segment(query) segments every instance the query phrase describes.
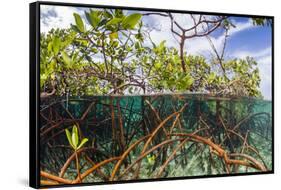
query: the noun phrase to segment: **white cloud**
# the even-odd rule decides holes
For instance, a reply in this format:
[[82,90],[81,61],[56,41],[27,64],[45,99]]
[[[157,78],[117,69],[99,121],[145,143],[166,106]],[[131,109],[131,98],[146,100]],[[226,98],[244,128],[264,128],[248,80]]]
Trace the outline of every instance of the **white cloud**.
[[[152,40],[155,44],[159,44],[160,42],[164,40],[166,41],[166,45],[170,47],[178,47],[178,44],[175,38],[171,32],[170,27],[170,19],[166,17],[163,17],[152,15],[148,17],[150,18],[144,18],[146,23],[148,23],[148,28],[155,28],[150,32],[150,36]],[[146,45],[150,45],[149,39],[147,38],[146,42],[145,40]]]
[[85,11],[89,10],[89,8],[70,7],[64,6],[59,6],[41,5],[40,10],[41,15],[40,20],[40,31],[43,32],[48,32],[50,29],[55,28],[69,28],[71,24],[74,24],[75,22],[74,18],[73,13],[78,13],[84,21],[84,25],[85,24],[87,28],[89,25],[87,21],[86,23],[86,20],[84,12]]
[[257,59],[259,69],[261,78],[261,81],[260,88],[265,98],[266,99],[271,100],[272,94],[272,65],[271,67],[272,61],[272,56],[271,54],[267,54],[269,55],[262,56]]
[[[76,9],[74,8],[63,6],[57,6],[41,5],[41,10],[40,8],[41,16],[40,31],[43,32],[48,32],[50,29],[55,28],[66,28],[70,27],[70,23],[74,23],[73,11],[74,13]],[[55,13],[55,15],[49,14],[51,13]]]
[[[244,58],[248,56],[256,58],[264,58],[266,56],[271,54],[271,47],[268,47],[264,49],[259,51],[237,51],[232,54],[233,57],[242,58]],[[261,59],[260,61],[264,62],[265,60],[262,61]]]
[[259,64],[266,65],[271,64],[272,58],[271,54],[269,55],[263,56],[258,59],[257,61]]
[[235,22],[234,20],[230,21],[235,25],[235,28],[232,27],[229,31],[229,34],[230,36],[235,35],[235,34],[240,32],[243,31],[250,29],[254,27],[251,20],[249,19],[248,18],[247,22]]

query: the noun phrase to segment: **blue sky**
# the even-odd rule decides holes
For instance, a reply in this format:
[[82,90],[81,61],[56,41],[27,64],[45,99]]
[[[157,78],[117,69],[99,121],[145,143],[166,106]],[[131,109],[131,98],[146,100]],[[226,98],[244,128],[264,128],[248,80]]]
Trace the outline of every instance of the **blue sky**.
[[[243,31],[229,39],[228,50],[233,56],[242,58],[247,55],[255,58],[256,62],[257,61],[261,77],[261,83],[260,87],[263,95],[266,99],[271,99],[272,93],[271,95],[272,90],[271,86],[272,82],[272,71],[271,67],[272,63],[272,54],[271,56],[272,50],[272,28],[268,26],[263,27],[261,26],[255,26]],[[242,23],[245,22],[244,19],[243,19]]]
[[[254,26],[249,18],[241,17],[230,17],[231,21],[237,26],[229,30],[229,36],[225,53],[225,58],[244,58],[247,56],[253,57],[258,63],[258,67],[260,71],[261,80],[260,89],[265,99],[271,100],[272,94],[271,83],[272,85],[271,77],[272,73],[271,64],[271,50],[272,46],[271,41],[272,41],[271,37],[272,29],[268,26]],[[79,8],[59,6],[55,6],[41,5],[41,32],[46,32],[52,28],[65,28],[69,27],[71,23],[74,23],[73,12],[77,12],[81,15],[84,15],[85,8]],[[168,18],[156,16],[150,16],[142,19],[145,25],[152,26],[157,29],[152,31],[150,35],[153,41],[157,43],[161,42],[162,40],[166,40],[166,45],[171,46],[178,47],[177,39],[170,33],[170,19]],[[212,50],[208,40],[204,38],[196,38],[186,41],[185,49],[188,54],[209,55]],[[210,37],[218,50],[222,50],[223,39],[223,35],[220,31],[210,34]],[[180,14],[174,14],[175,19],[183,26],[187,26],[193,23],[187,19],[186,15]]]

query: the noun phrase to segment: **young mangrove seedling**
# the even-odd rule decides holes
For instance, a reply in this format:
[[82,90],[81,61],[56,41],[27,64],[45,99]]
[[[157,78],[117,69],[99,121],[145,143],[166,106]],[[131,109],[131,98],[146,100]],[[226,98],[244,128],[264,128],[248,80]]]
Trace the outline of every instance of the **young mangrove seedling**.
[[83,138],[79,145],[79,139],[78,130],[76,125],[74,125],[72,129],[72,133],[67,129],[65,129],[66,135],[69,143],[73,149],[75,154],[76,162],[76,164],[77,174],[80,182],[82,182],[80,172],[80,168],[79,164],[78,153],[77,153],[80,148],[82,148],[82,147],[88,140],[87,138]]
[[153,165],[155,161],[155,155],[154,154],[152,155],[147,155],[147,160],[149,164],[149,165]]
[[147,168],[149,170],[149,174],[150,176],[153,171],[153,164],[154,166],[156,159],[155,161],[156,157],[154,154],[150,155],[152,154],[148,154],[146,158],[147,158],[148,165]]

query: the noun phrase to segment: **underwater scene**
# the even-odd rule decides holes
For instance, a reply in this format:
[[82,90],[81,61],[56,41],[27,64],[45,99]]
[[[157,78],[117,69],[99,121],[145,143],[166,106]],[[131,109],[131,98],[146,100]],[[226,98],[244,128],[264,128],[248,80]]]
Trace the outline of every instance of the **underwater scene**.
[[246,98],[227,98],[211,97],[203,95],[194,95],[179,94],[175,95],[129,96],[100,96],[85,98],[71,98],[67,99],[47,100],[41,103],[40,154],[41,175],[57,182],[50,182],[46,184],[54,184],[63,183],[68,184],[85,182],[86,183],[127,180],[194,176],[259,172],[264,172],[272,170],[272,114],[271,102]]
[[39,150],[40,186],[44,187],[61,185],[109,183],[148,180],[219,176],[268,173],[273,171],[273,164],[272,59],[272,18],[254,16],[164,11],[109,8],[53,5],[40,4],[40,82],[39,137],[40,145]]

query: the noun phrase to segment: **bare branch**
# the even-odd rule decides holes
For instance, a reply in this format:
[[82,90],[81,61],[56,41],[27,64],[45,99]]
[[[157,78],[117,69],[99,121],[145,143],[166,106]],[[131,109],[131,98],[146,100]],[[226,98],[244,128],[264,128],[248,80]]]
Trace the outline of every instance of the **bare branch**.
[[166,17],[170,16],[167,14],[154,12],[152,13],[144,13],[141,15],[145,16],[156,15]]

